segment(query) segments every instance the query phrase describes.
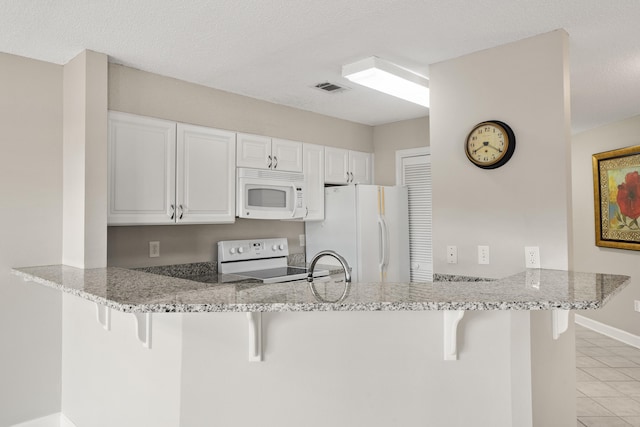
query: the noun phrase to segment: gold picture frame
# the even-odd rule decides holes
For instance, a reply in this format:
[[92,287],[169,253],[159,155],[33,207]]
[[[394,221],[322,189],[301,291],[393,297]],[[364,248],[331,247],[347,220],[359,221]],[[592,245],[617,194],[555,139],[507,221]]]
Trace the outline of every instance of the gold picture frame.
[[595,154],[592,157],[594,184],[595,228],[596,246],[621,249],[640,250],[640,146],[633,146]]

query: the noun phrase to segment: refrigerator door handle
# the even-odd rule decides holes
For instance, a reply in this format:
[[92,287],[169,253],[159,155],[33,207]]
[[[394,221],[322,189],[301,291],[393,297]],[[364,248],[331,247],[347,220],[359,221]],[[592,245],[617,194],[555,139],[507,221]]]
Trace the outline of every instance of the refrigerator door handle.
[[[381,216],[383,228],[383,237],[384,235],[383,242],[384,248],[383,255],[384,253],[383,262],[383,268],[387,268],[389,264],[390,252],[390,247],[389,228],[385,217]],[[386,273],[385,276],[386,278]]]
[[383,218],[379,215],[377,220],[378,228],[378,243],[379,255],[378,262],[381,279],[383,274],[385,258],[386,258],[386,242]]
[[381,215],[378,216],[379,240],[379,265],[380,277],[383,282],[386,277],[386,269],[389,263],[390,250],[389,231],[387,223],[385,218]]

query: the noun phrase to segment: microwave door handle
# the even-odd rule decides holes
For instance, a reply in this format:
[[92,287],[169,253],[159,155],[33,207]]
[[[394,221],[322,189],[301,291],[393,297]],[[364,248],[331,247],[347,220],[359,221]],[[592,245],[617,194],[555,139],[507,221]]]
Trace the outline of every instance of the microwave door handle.
[[293,184],[291,184],[291,186],[293,190],[292,196],[293,200],[292,205],[292,211],[291,218],[294,218],[296,213],[297,195],[297,189],[295,185]]

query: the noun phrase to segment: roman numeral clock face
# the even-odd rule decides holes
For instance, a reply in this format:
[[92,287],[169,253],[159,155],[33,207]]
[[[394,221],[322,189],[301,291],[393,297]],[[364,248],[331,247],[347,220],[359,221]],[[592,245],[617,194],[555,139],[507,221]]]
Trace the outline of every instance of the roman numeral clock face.
[[515,149],[515,136],[512,130],[506,123],[493,120],[480,123],[475,126],[469,134],[465,143],[465,151],[468,158],[472,163],[481,168],[486,169],[492,169],[497,168],[505,164],[511,157]]

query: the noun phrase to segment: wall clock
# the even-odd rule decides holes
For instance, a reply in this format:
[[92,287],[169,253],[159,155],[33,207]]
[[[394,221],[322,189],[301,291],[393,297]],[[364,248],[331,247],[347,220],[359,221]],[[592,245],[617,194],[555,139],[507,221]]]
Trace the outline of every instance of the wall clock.
[[465,144],[465,152],[469,160],[475,165],[484,169],[494,169],[503,165],[508,162],[514,153],[516,141],[514,132],[506,123],[495,120],[489,120],[478,124],[473,128],[467,137]]

